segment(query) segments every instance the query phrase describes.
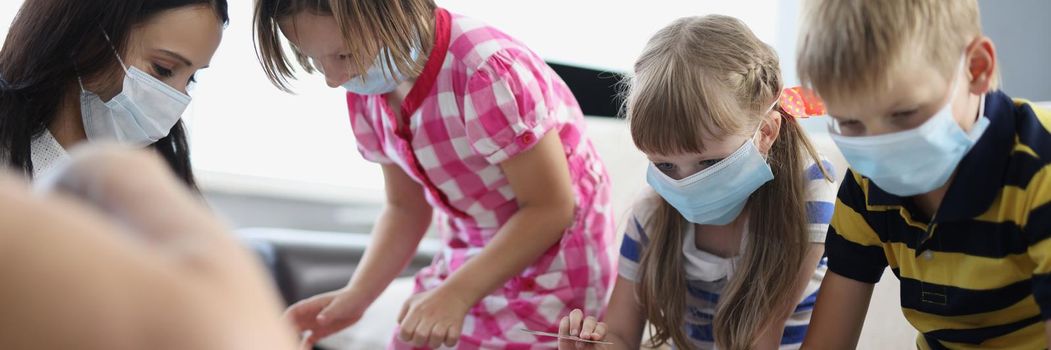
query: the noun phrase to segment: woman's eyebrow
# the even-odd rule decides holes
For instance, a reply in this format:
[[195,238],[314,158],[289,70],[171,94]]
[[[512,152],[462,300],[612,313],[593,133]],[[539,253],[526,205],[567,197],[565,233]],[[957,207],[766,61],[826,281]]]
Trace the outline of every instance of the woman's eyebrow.
[[170,57],[179,61],[187,66],[192,67],[194,66],[193,62],[181,55],[175,52],[169,50],[163,49],[159,49],[158,51]]

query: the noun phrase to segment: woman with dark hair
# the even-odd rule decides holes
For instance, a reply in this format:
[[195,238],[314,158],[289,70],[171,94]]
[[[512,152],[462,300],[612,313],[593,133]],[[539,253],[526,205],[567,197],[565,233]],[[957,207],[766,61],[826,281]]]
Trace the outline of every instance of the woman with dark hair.
[[42,174],[67,155],[65,150],[80,142],[106,140],[137,146],[149,146],[158,152],[185,183],[194,188],[185,130],[180,117],[190,100],[186,91],[198,70],[207,67],[220,42],[223,27],[228,21],[227,0],[25,0],[12,25],[0,53],[0,161],[32,178]]

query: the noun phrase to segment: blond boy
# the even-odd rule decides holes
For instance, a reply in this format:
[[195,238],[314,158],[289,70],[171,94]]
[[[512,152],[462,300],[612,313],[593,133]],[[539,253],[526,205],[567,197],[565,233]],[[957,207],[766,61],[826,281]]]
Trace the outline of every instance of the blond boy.
[[901,282],[901,305],[904,315],[919,332],[917,346],[922,349],[998,348],[1047,349],[1051,314],[1051,182],[1051,113],[997,90],[997,55],[993,42],[981,32],[976,0],[898,0],[864,1],[812,0],[808,5],[798,61],[801,78],[825,100],[831,120],[830,133],[851,166],[840,190],[826,244],[830,272],[822,284],[804,349],[848,349],[856,346],[874,285],[888,265]]

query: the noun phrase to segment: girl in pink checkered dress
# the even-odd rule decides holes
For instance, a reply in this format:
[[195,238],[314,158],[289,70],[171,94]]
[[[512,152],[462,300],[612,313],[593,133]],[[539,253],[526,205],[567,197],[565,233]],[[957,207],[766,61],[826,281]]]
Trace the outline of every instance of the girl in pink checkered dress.
[[[519,331],[523,329],[557,332],[560,316],[577,307],[591,314],[601,314],[613,275],[608,246],[613,238],[609,178],[585,132],[581,110],[564,82],[529,48],[495,28],[437,7],[432,0],[375,1],[328,0],[257,0],[255,21],[260,58],[270,79],[282,89],[294,74],[292,66],[323,73],[330,87],[345,87],[351,124],[361,155],[382,166],[386,184],[387,204],[373,231],[373,240],[349,284],[341,290],[322,294],[293,305],[286,314],[301,332],[309,330],[308,345],[358,321],[365,310],[405,267],[428,228],[434,222],[445,245],[432,264],[415,275],[415,294],[406,301],[397,319],[398,329],[389,348],[528,349],[555,348],[556,342]],[[282,41],[287,40],[294,57],[288,57]]]

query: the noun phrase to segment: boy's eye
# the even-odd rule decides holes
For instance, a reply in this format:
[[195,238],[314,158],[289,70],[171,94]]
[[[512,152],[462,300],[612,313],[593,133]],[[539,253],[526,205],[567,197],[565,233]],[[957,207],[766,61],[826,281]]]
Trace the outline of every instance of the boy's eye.
[[912,110],[892,112],[891,117],[891,121],[897,126],[904,129],[910,129],[916,126],[914,121],[918,112],[917,108]]
[[196,74],[192,74],[194,75],[191,75],[188,81],[188,85],[197,83],[196,76]]
[[913,110],[899,111],[893,112],[891,116],[896,119],[901,118],[905,118],[910,117],[916,114],[919,111],[916,109],[911,109]]
[[711,159],[709,160],[705,160],[700,162],[701,168],[702,170],[707,168],[713,166],[723,160],[724,159]]
[[158,75],[162,77],[167,78],[171,77],[173,75],[173,71],[170,69],[161,66],[157,64],[153,64],[153,67],[155,71]]
[[661,170],[662,172],[667,173],[674,170],[675,169],[675,165],[671,163],[667,163],[659,162],[658,163],[654,163],[658,170]]

